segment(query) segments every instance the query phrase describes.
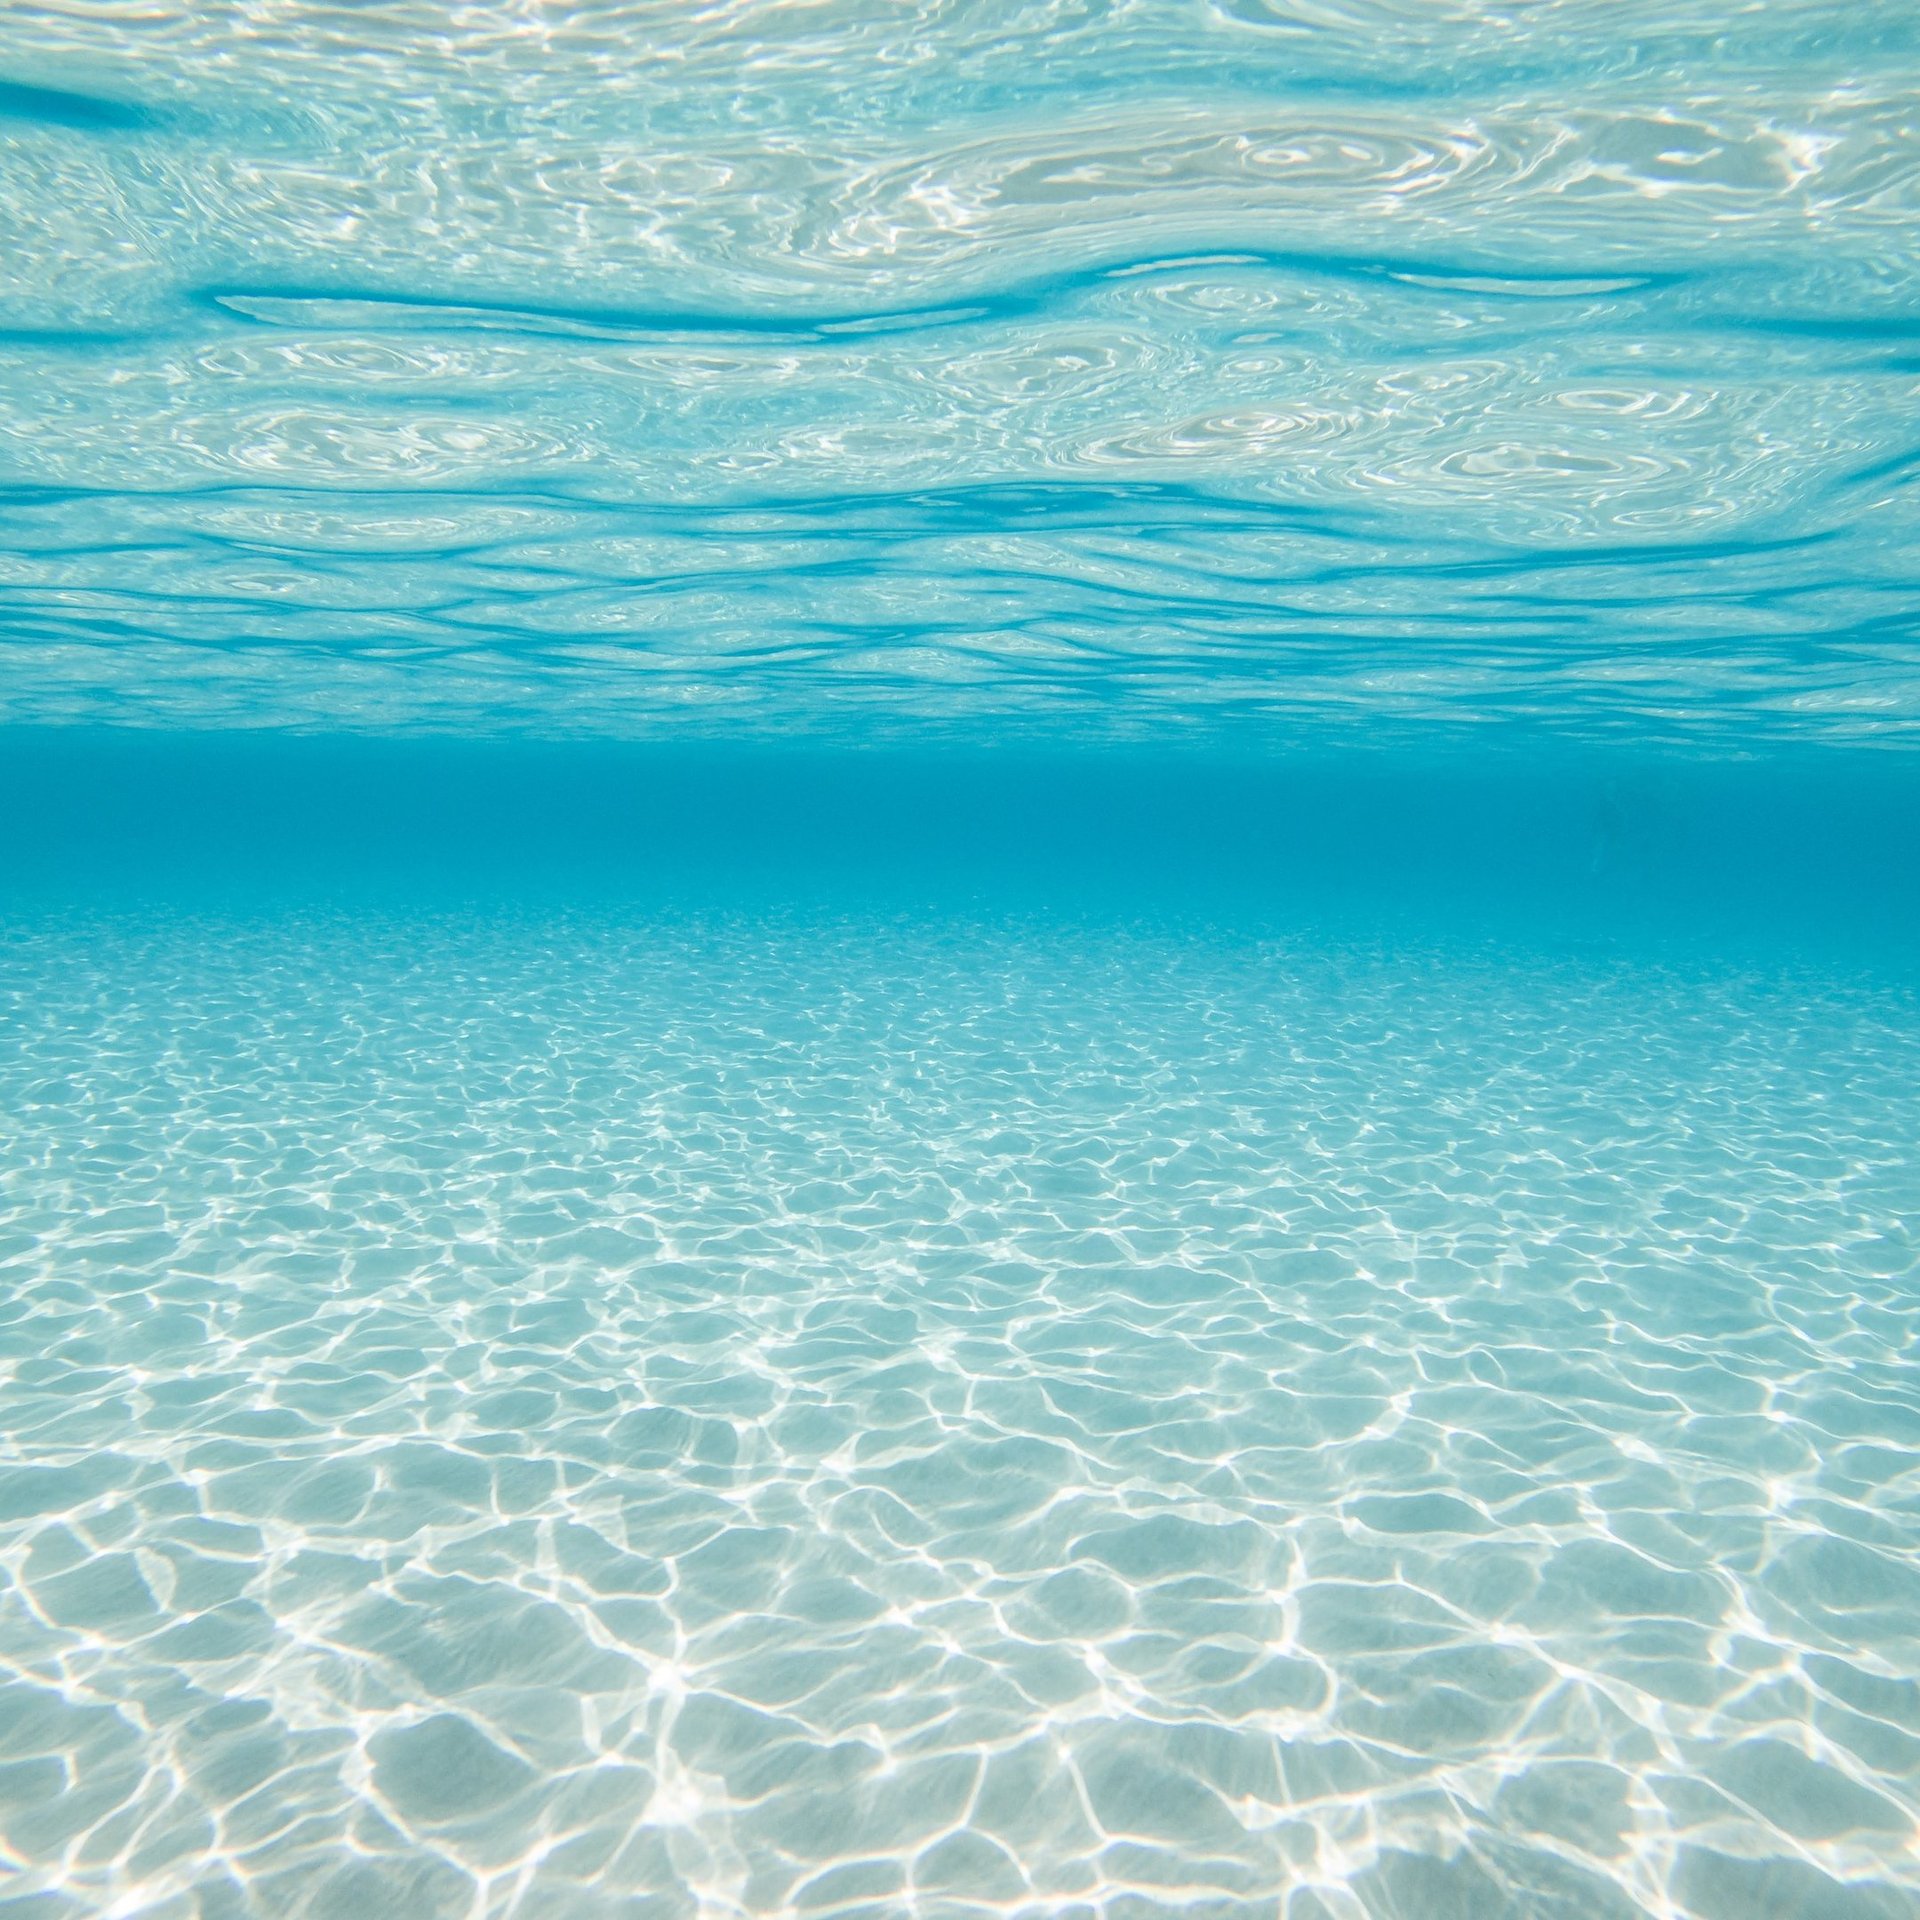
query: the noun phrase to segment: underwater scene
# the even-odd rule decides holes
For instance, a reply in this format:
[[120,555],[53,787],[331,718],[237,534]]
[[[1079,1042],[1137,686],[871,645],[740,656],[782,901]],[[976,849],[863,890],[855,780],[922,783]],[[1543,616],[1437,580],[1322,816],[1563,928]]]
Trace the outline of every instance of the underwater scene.
[[1785,0],[0,0],[0,1920],[1920,1920],[1920,7]]

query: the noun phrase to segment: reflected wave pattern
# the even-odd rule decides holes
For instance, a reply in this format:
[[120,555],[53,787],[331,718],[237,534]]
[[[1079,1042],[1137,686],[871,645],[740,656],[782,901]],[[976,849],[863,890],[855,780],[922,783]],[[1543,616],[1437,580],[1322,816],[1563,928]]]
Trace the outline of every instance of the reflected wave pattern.
[[1531,720],[1587,736],[1910,740],[1920,713],[1915,611],[1919,15],[1912,8],[1785,0],[1737,16],[1696,0],[1135,0],[412,5],[18,0],[0,50],[0,718],[614,733],[1174,735]]

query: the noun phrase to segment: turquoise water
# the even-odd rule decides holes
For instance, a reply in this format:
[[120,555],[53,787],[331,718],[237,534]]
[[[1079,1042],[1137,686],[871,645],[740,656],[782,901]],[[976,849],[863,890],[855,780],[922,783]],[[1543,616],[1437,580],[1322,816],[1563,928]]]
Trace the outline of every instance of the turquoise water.
[[1543,716],[1583,736],[1911,738],[1920,710],[1914,655],[1918,12],[1906,5],[1787,0],[1733,10],[1691,0],[876,0],[339,5],[322,0],[10,0],[0,41],[0,359],[10,719],[921,738],[971,729],[1151,738],[1217,728],[1382,731]]
[[1730,765],[1519,760],[1471,779],[1455,758],[1230,769],[1223,761],[836,759],[72,735],[12,739],[0,796],[16,824],[0,958],[0,1821],[19,1915],[1288,1915],[1294,1920],[1773,1915],[1888,1920],[1920,1911],[1920,1289],[1920,990],[1910,869],[1920,793],[1900,762]]
[[1920,1920],[1920,585],[1915,581],[1919,13],[1896,7],[1264,0],[392,6],[26,1],[0,7],[0,1920],[826,1920]]

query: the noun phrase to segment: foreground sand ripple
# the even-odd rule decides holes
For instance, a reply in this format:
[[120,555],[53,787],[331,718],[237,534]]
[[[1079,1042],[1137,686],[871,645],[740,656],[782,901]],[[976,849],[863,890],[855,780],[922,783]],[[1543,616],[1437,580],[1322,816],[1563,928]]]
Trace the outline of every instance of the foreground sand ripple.
[[1905,988],[1688,961],[1345,948],[1156,932],[800,917],[623,922],[612,916],[542,923],[48,919],[11,929],[0,962],[0,1911],[15,1915],[1270,1914],[1311,1918],[1794,1914],[1893,1919],[1920,1911],[1920,1297],[1914,1286],[1920,1023]]

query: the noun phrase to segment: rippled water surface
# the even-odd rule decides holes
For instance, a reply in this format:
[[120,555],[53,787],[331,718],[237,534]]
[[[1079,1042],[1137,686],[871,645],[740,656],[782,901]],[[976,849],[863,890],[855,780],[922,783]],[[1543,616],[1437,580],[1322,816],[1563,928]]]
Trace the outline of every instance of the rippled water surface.
[[540,731],[1007,729],[1114,733],[1542,714],[1582,734],[1908,736],[1920,711],[1914,640],[1919,10],[1818,0],[1735,7],[1690,0],[874,0],[358,6],[314,0],[9,0],[0,32],[0,545],[8,717],[515,726]]

